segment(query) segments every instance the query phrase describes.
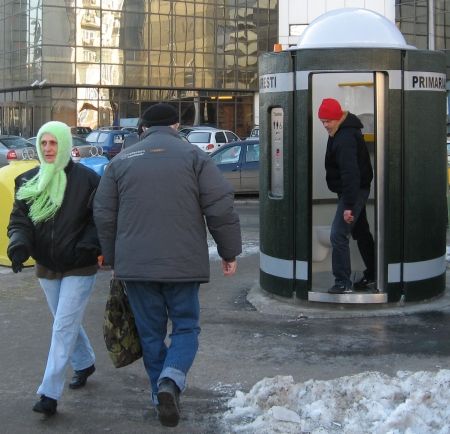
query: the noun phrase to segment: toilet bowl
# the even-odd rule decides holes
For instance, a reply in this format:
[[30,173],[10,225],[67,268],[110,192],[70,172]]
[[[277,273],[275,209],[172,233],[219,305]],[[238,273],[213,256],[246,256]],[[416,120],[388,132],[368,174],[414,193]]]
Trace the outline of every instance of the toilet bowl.
[[313,226],[312,231],[312,262],[321,262],[326,259],[331,248],[330,235],[331,230],[331,226]]

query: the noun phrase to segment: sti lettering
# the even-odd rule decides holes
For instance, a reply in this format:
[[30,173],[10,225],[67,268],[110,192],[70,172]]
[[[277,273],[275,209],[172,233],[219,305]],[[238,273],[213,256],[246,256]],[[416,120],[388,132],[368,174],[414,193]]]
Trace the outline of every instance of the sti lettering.
[[265,76],[260,78],[260,89],[276,88],[276,76]]

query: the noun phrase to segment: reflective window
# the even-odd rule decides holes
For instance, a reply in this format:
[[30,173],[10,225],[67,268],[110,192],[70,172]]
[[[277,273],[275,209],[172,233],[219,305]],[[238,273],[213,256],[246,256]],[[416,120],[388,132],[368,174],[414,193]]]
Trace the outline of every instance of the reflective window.
[[229,131],[228,131],[226,132],[225,133],[226,137],[228,142],[238,141],[239,139],[240,138],[233,133]]
[[[420,49],[430,49],[428,25],[429,23],[429,2],[423,0],[407,1],[396,0],[396,22],[400,30],[408,43]],[[450,3],[445,0],[437,0],[431,3],[435,6],[433,12],[435,25],[434,34],[434,39],[435,49],[442,50],[450,48],[450,27],[447,23],[450,10]]]
[[239,162],[240,155],[241,151],[241,146],[235,146],[228,148],[212,156],[213,161],[217,164],[235,164]]
[[227,141],[224,133],[222,132],[217,132],[216,134],[215,132],[215,137],[216,143],[227,143]]
[[194,131],[189,134],[188,138],[190,142],[195,143],[209,143],[210,141],[211,134],[207,132],[196,132]]
[[[114,123],[119,124],[140,115],[149,104],[167,100],[175,101],[180,111],[180,119],[191,124],[206,123],[235,131],[244,138],[253,126],[253,94],[257,89],[257,54],[270,50],[277,40],[278,0],[188,0],[184,1],[156,0],[9,0],[0,3],[0,89],[7,89],[0,95],[0,121],[14,129],[24,126],[35,133],[42,123],[51,119],[58,119],[93,128]],[[227,108],[218,100],[209,99],[217,93],[208,89],[229,89],[228,93],[236,92],[251,101],[236,100]],[[86,86],[73,97],[59,103],[54,101],[58,86]],[[111,87],[111,101],[102,98],[99,89]],[[23,87],[28,90],[16,98],[8,89]],[[13,108],[14,103],[28,105],[29,109],[17,112]]]
[[246,162],[255,162],[259,161],[259,144],[253,144],[251,145],[247,145],[246,160]]

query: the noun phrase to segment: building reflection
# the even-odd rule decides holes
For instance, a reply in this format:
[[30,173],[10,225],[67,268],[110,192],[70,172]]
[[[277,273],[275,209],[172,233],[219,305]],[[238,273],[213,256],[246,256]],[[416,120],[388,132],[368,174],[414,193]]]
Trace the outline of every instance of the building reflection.
[[147,107],[159,101],[170,101],[179,109],[181,124],[208,124],[234,130],[241,136],[247,136],[254,123],[254,96],[257,90],[257,56],[261,52],[270,50],[277,38],[278,0],[203,0],[197,1],[149,0],[30,0],[23,2],[0,1],[0,19],[4,26],[0,33],[0,117],[3,133],[18,128],[23,135],[33,135],[42,123],[51,119],[64,121],[69,124],[95,127],[133,123]]

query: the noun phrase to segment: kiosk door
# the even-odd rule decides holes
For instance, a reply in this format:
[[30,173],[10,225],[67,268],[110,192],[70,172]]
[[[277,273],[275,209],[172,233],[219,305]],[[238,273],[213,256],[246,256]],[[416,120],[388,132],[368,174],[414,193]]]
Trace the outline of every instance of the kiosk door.
[[[384,277],[382,273],[383,267],[377,264],[383,264],[383,227],[379,223],[383,221],[376,212],[383,210],[382,206],[384,202],[382,195],[384,190],[376,186],[384,171],[382,159],[385,133],[383,120],[386,107],[385,94],[385,79],[383,73],[361,72],[325,72],[312,74],[310,83],[311,97],[310,146],[312,183],[311,194],[311,258],[309,278],[310,289],[307,299],[314,301],[345,303],[375,303],[386,302],[387,298],[383,291]],[[335,284],[335,278],[332,272],[332,249],[330,240],[331,226],[337,210],[338,196],[327,187],[325,164],[325,156],[329,134],[318,117],[318,109],[324,98],[333,98],[339,101],[343,109],[357,116],[363,124],[362,132],[369,152],[374,172],[369,198],[366,205],[367,219],[376,244],[375,265],[377,272],[375,285],[368,290],[344,294],[331,294],[327,291]],[[350,237],[351,281],[356,282],[362,278],[365,267],[355,240]]]

